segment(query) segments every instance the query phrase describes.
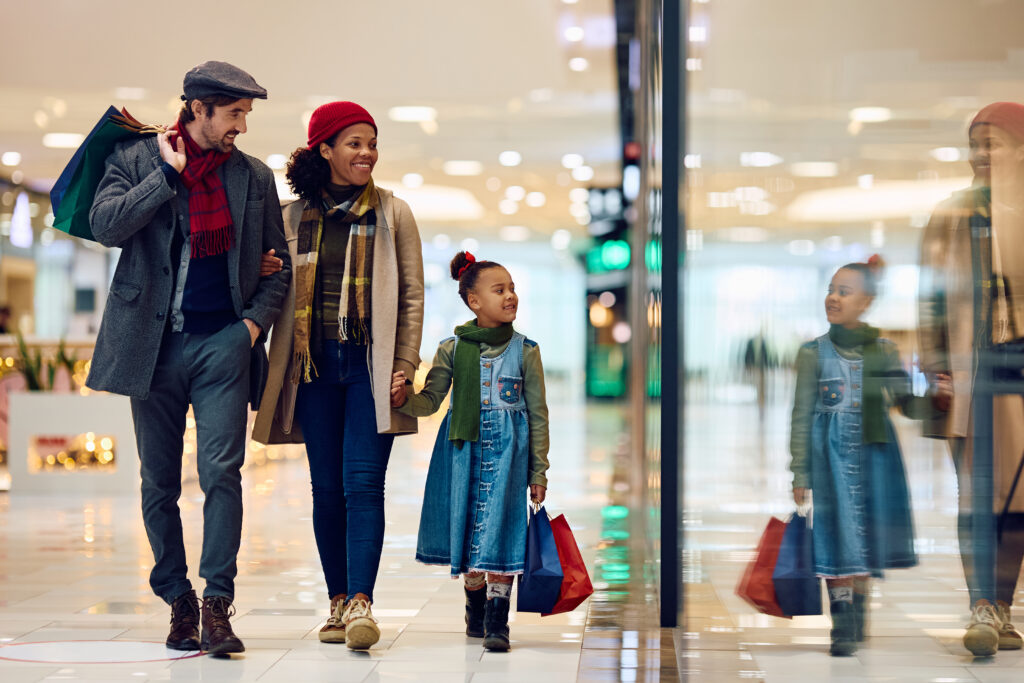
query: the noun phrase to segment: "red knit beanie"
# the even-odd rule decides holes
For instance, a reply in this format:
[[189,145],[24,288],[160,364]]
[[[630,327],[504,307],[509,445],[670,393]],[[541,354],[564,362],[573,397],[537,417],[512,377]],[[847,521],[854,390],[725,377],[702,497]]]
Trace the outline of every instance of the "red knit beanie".
[[345,101],[337,101],[322,105],[313,112],[308,125],[308,148],[313,149],[339,131],[351,125],[358,123],[367,123],[373,127],[376,134],[377,128],[373,118],[366,109],[356,103]]
[[970,128],[973,129],[976,125],[987,124],[995,126],[1010,134],[1020,141],[1024,141],[1024,105],[1013,102],[995,102],[981,109],[971,122]]

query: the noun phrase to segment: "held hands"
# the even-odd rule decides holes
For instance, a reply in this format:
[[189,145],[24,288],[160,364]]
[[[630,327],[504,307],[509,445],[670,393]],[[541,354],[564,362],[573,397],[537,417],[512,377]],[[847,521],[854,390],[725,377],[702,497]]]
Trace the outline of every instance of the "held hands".
[[793,487],[793,497],[794,501],[798,506],[802,505],[806,502],[808,489],[805,487]]
[[161,159],[166,162],[171,166],[180,174],[185,168],[187,163],[187,157],[185,151],[185,145],[184,141],[180,135],[176,138],[176,148],[172,146],[168,139],[169,133],[165,132],[157,135],[157,138]]
[[530,484],[530,496],[533,503],[539,504],[544,502],[546,495],[546,487],[538,484]]
[[406,376],[404,371],[398,371],[393,373],[391,389],[391,407],[396,408],[401,407],[407,401]]
[[254,346],[256,341],[260,334],[261,330],[260,326],[250,319],[244,317],[243,321],[246,325],[250,334],[250,349]]
[[283,261],[279,258],[275,256],[276,250],[272,249],[261,255],[260,270],[260,277],[269,276],[281,271],[283,267]]
[[937,374],[932,397],[934,407],[942,412],[946,412],[950,409],[953,392],[951,376],[947,374]]

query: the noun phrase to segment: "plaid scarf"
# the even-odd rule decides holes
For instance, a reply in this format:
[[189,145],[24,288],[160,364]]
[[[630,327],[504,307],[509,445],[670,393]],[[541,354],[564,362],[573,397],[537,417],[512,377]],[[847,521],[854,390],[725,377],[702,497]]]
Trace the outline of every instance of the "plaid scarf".
[[294,357],[292,382],[310,382],[317,373],[310,354],[310,342],[312,313],[315,291],[318,255],[322,239],[325,219],[341,213],[341,222],[350,224],[339,311],[339,334],[341,342],[365,345],[370,342],[370,316],[373,250],[376,217],[374,209],[378,206],[378,196],[372,178],[360,194],[336,206],[327,191],[322,189],[320,201],[305,202],[298,229],[297,254],[293,267],[295,274],[295,316],[293,341]]
[[[227,252],[231,248],[233,240],[233,222],[229,209],[225,189],[216,169],[230,158],[231,153],[223,153],[216,150],[202,150],[189,134],[186,128],[179,120],[170,130],[176,132],[185,143],[187,163],[180,175],[182,182],[189,191],[189,203],[191,246],[191,258],[198,258],[217,255]],[[177,144],[171,139],[171,145]]]

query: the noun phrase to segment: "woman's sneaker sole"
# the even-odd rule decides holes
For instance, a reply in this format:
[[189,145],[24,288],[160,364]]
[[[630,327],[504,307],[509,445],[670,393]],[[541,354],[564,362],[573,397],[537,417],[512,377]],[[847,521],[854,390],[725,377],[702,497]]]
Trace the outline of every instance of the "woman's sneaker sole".
[[964,636],[963,643],[965,647],[975,656],[991,656],[995,654],[998,648],[1000,639],[998,631],[994,628],[985,624],[975,624],[967,630]]
[[380,637],[380,631],[376,624],[370,619],[359,619],[353,621],[346,625],[346,645],[351,649],[359,650],[363,649],[367,649],[379,641]]

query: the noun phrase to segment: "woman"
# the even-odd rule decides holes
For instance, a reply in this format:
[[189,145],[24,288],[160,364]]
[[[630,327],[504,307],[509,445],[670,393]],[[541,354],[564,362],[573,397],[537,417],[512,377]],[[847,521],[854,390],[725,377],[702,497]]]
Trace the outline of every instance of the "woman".
[[370,607],[383,544],[385,471],[395,435],[416,432],[416,420],[391,409],[405,400],[405,385],[391,386],[392,373],[402,371],[411,378],[419,362],[424,293],[421,244],[416,223],[406,202],[373,185],[372,172],[378,158],[376,124],[366,109],[352,102],[331,102],[315,110],[308,125],[308,145],[293,152],[285,176],[299,200],[284,207],[284,222],[293,264],[291,293],[271,336],[269,377],[253,429],[253,439],[266,444],[305,442],[312,482],[314,531],[330,598],[331,616],[318,635],[323,642],[346,642],[351,649],[366,649],[378,641],[380,633]]
[[[958,479],[959,514],[958,529],[962,561],[973,612],[962,642],[976,656],[992,656],[999,650],[1022,648],[1022,639],[1011,623],[1011,607],[1024,555],[1024,482],[1015,487],[1024,446],[1024,397],[976,386],[975,381],[1001,346],[1024,338],[1024,263],[1020,246],[1024,222],[1024,105],[1000,101],[982,109],[972,121],[969,130],[970,163],[975,176],[971,187],[955,194],[937,207],[923,235],[919,311],[922,370],[932,379],[944,374],[952,376],[953,393],[947,414],[926,428],[926,436],[948,439]],[[972,515],[972,485],[979,474],[987,478],[987,467],[975,470],[974,439],[979,436],[990,443],[990,452],[978,454],[991,462],[992,505],[999,531],[995,538],[995,567],[988,566],[992,540],[988,534],[975,536]],[[975,410],[989,413],[985,421],[976,423]]]

